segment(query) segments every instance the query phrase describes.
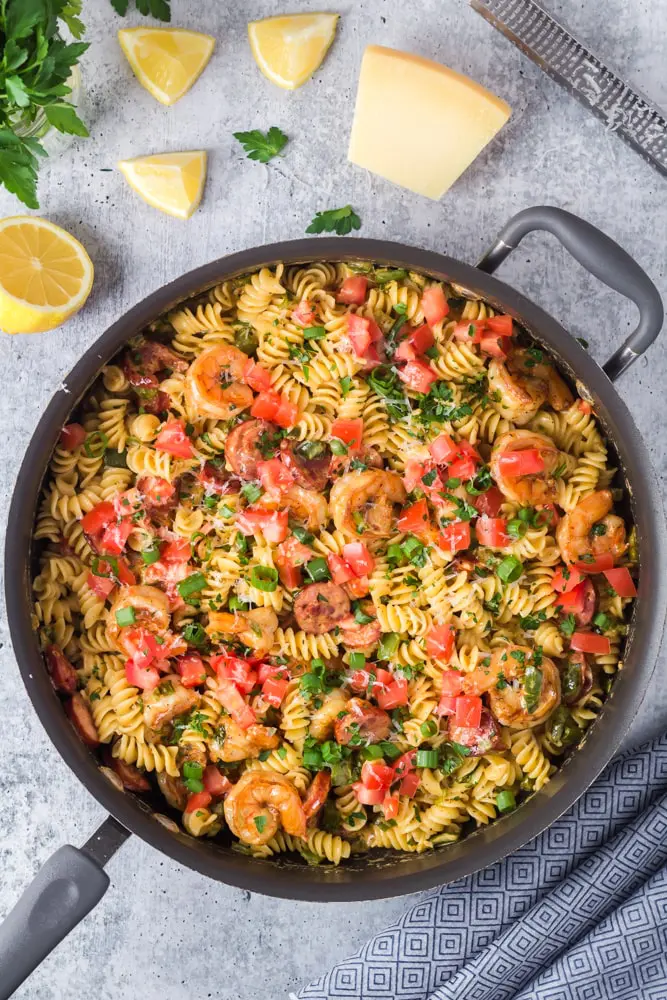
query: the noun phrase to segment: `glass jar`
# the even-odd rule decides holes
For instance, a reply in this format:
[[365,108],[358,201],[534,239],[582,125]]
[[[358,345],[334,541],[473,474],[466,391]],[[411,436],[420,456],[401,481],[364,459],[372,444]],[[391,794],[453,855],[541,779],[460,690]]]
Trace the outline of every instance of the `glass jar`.
[[[53,156],[64,152],[78,136],[61,133],[50,124],[43,109],[40,107],[33,121],[26,121],[19,115],[13,121],[12,126],[16,134],[22,138],[33,138],[39,141],[49,156]],[[72,91],[64,100],[73,105],[76,110],[80,113],[83,100],[83,90],[81,72],[79,66],[74,66],[67,82]]]

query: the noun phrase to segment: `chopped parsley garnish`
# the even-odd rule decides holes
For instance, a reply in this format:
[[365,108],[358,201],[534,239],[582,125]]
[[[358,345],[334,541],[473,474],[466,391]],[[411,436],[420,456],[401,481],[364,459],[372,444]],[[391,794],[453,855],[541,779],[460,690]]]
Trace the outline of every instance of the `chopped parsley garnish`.
[[570,638],[576,629],[576,620],[574,614],[567,614],[560,623],[559,628],[562,634]]
[[262,815],[254,817],[254,823],[259,834],[262,834],[266,828],[267,818]]

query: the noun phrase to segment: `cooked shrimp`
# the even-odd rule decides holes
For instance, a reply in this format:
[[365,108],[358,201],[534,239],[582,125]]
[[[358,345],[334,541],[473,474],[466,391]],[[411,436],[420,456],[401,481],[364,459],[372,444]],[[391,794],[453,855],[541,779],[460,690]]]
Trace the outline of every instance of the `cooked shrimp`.
[[610,513],[613,505],[612,493],[608,490],[600,490],[589,494],[579,501],[575,508],[564,516],[557,526],[556,537],[562,557],[566,563],[570,563],[597,557],[610,552],[615,559],[623,555],[627,548],[625,523],[621,517]]
[[337,742],[346,745],[352,743],[357,746],[373,744],[388,739],[391,731],[391,719],[388,713],[365,699],[354,697],[345,705],[345,714],[341,717],[336,719],[334,726],[335,737]]
[[210,742],[210,756],[213,761],[233,762],[243,760],[247,758],[257,758],[262,751],[274,749],[278,746],[280,741],[275,728],[256,724],[251,725],[245,730],[230,717],[225,717],[221,727],[224,731],[224,738],[222,742],[217,738]]
[[535,348],[515,350],[506,361],[492,359],[489,366],[488,379],[490,393],[495,407],[502,416],[520,426],[528,422],[535,415],[542,404],[547,401],[556,410],[564,410],[572,404],[574,398],[570,390],[551,363],[545,360],[543,352]]
[[146,726],[153,730],[158,730],[165,724],[177,716],[187,713],[199,703],[200,697],[196,692],[183,686],[178,675],[168,674],[161,681],[157,688],[143,696],[144,704],[143,719]]
[[294,483],[289,489],[282,494],[279,502],[274,500],[266,493],[259,502],[259,506],[278,509],[287,507],[297,520],[304,522],[309,531],[319,531],[326,523],[328,519],[328,507],[326,499],[323,495],[312,490],[306,489]]
[[220,344],[203,351],[191,364],[185,377],[185,396],[188,407],[200,415],[222,420],[230,419],[251,406],[254,398],[251,388],[241,381],[249,359],[242,351],[228,344]]
[[167,596],[163,591],[156,587],[145,585],[121,587],[108,613],[107,620],[107,632],[110,638],[126,652],[131,656],[132,650],[125,650],[123,643],[123,628],[118,624],[116,614],[120,610],[131,607],[134,611],[134,626],[145,628],[154,633],[161,633],[166,632],[170,624],[169,601]]
[[320,741],[328,739],[332,736],[335,722],[341,712],[345,709],[349,696],[343,689],[336,688],[325,695],[321,707],[315,711],[311,718],[309,734],[316,739]]
[[216,633],[236,635],[244,645],[259,652],[268,652],[272,646],[275,632],[278,627],[278,619],[274,611],[269,608],[257,608],[241,613],[217,612],[210,612],[207,630],[210,636]]
[[394,520],[394,505],[403,505],[407,496],[402,479],[396,472],[373,469],[359,472],[350,472],[340,477],[332,487],[330,497],[330,508],[337,529],[356,539],[361,535],[373,538],[381,538],[390,536],[395,527]]
[[243,843],[253,846],[263,846],[276,835],[281,827],[289,834],[296,837],[304,837],[306,832],[306,818],[299,793],[285,776],[261,771],[249,771],[244,773],[225,799],[224,808],[225,818],[230,829]]
[[[515,430],[503,435],[497,440],[491,454],[490,465],[492,475],[499,488],[508,499],[525,505],[537,505],[551,502],[557,498],[556,481],[552,474],[561,462],[560,453],[551,439],[544,435],[526,430]],[[524,475],[512,475],[503,470],[501,458],[509,454],[526,450],[538,451],[544,463],[544,469],[539,473]]]
[[546,657],[536,658],[533,650],[529,646],[510,645],[495,649],[488,666],[477,668],[462,677],[463,694],[476,695],[488,694],[490,710],[499,723],[512,729],[532,728],[544,722],[561,702],[560,674],[554,662]]

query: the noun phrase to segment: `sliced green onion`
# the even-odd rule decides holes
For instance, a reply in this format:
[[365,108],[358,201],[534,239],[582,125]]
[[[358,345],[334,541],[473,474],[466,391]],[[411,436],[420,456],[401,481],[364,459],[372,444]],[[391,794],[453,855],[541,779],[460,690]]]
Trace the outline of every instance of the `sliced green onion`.
[[352,669],[363,669],[365,665],[366,659],[363,653],[358,652],[354,652],[350,653],[349,664]]
[[400,545],[393,543],[388,546],[387,555],[388,560],[394,562],[398,563],[402,562],[404,555],[403,550]]
[[377,658],[384,661],[390,659],[396,652],[398,648],[400,639],[399,634],[393,632],[383,634],[378,647]]
[[425,750],[421,749],[416,752],[416,767],[437,768],[439,761],[438,751],[433,749]]
[[160,547],[157,543],[147,549],[146,549],[141,552],[142,560],[146,565],[150,565],[156,562],[160,559]]
[[420,726],[420,731],[422,735],[426,738],[430,738],[437,734],[438,728],[437,724],[432,720],[428,720]]
[[206,578],[203,573],[197,572],[189,576],[177,584],[177,590],[182,598],[186,598],[204,589],[206,585]]
[[510,812],[516,808],[516,800],[513,791],[506,789],[498,793],[496,797],[496,803],[497,807],[500,812]]
[[303,754],[303,763],[304,767],[315,770],[322,769],[322,754],[319,747],[314,747],[309,749],[304,749]]
[[289,526],[292,532],[299,542],[306,544],[311,543],[314,539],[314,535],[302,526],[294,523],[290,521]]
[[377,760],[384,757],[384,752],[381,746],[377,745],[371,745],[362,749],[360,755],[363,760]]
[[337,456],[343,456],[347,454],[348,450],[347,446],[339,438],[333,437],[329,443],[330,448],[332,453]]
[[203,769],[200,763],[193,761],[186,761],[183,765],[183,777],[187,779],[201,779],[203,773]]
[[130,606],[130,607],[121,608],[115,612],[116,622],[121,627],[125,627],[134,624],[136,621],[136,617],[134,608]]
[[526,533],[527,529],[527,525],[526,521],[518,518],[516,518],[509,521],[507,527],[507,532],[510,537],[516,539],[522,538]]
[[123,468],[127,468],[127,451],[119,451],[107,448],[107,449],[104,453],[104,462],[106,467]]
[[519,559],[514,556],[506,556],[499,564],[496,569],[496,573],[503,582],[509,583],[517,581],[523,573],[523,565]]
[[[91,571],[94,576],[105,578],[111,578],[113,573],[117,578],[119,571],[118,562],[115,557],[105,556],[103,560],[96,556],[93,559],[91,567]],[[101,563],[105,563],[109,565],[111,571],[106,573],[101,571],[100,568]]]
[[378,284],[384,284],[393,281],[400,281],[407,277],[407,271],[404,269],[376,269],[373,277]]
[[279,577],[278,572],[274,567],[264,566],[253,566],[250,575],[250,582],[253,587],[264,592],[274,592],[277,588],[278,581]]
[[99,458],[104,455],[109,445],[108,438],[104,432],[97,430],[89,433],[84,441],[84,450],[87,456],[91,458]]
[[229,598],[228,605],[230,611],[246,610],[247,606],[246,603],[239,599],[236,595],[232,594]]
[[326,329],[322,326],[314,326],[312,327],[308,327],[303,330],[303,335],[305,340],[315,340],[324,339],[326,336]]
[[182,635],[187,643],[194,646],[202,646],[206,644],[207,640],[207,635],[202,625],[198,622],[190,622],[184,629]]
[[262,489],[257,485],[253,483],[246,483],[240,490],[241,495],[251,504],[257,501],[262,496]]
[[531,664],[525,667],[523,682],[524,686],[524,699],[526,711],[530,714],[534,713],[538,707],[542,689],[543,675],[541,670]]
[[305,564],[305,571],[309,578],[315,583],[329,581],[331,577],[326,559],[322,558],[316,558]]

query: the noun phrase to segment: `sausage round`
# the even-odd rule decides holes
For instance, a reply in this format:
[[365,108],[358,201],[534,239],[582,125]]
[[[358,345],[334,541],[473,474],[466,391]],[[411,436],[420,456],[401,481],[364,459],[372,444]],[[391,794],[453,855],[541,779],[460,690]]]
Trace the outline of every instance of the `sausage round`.
[[65,710],[82,741],[86,745],[92,748],[99,746],[99,735],[94,722],[91,711],[81,695],[77,693],[65,702]]
[[112,756],[111,752],[107,750],[104,755],[104,759],[107,766],[111,768],[120,778],[125,789],[136,792],[146,792],[150,790],[150,783],[138,768],[134,765]]
[[272,435],[275,431],[271,424],[262,420],[251,419],[240,424],[230,432],[225,442],[225,456],[230,466],[237,475],[244,479],[258,479],[258,472],[257,463],[265,459],[258,446],[259,440],[262,434]]
[[75,669],[58,646],[54,645],[50,645],[46,651],[46,656],[47,668],[51,677],[54,688],[61,693],[70,694],[75,694],[77,687],[77,675]]
[[322,770],[315,776],[308,789],[303,805],[303,810],[307,820],[314,819],[324,804],[328,796],[331,786],[331,772],[327,770]]
[[360,746],[382,741],[388,738],[391,730],[391,720],[388,713],[364,699],[352,698],[347,703],[345,715],[336,720],[334,727],[335,737],[340,744],[347,745],[355,737],[361,741]]
[[312,634],[322,634],[330,631],[339,622],[349,614],[350,608],[349,598],[342,587],[331,582],[309,584],[300,592],[294,603],[294,614],[300,629]]
[[290,440],[283,439],[280,448],[283,462],[290,471],[296,483],[305,489],[321,492],[326,486],[329,479],[329,472],[331,456],[328,446],[324,445],[322,454],[310,459],[304,456],[300,451],[301,445]]
[[471,756],[481,756],[492,750],[498,750],[504,748],[497,721],[486,708],[482,713],[479,727],[472,728],[457,726],[450,718],[448,734],[450,740],[468,748]]
[[584,580],[584,603],[582,611],[575,614],[575,618],[577,625],[581,627],[590,624],[595,613],[596,603],[596,594],[593,582],[589,579]]

